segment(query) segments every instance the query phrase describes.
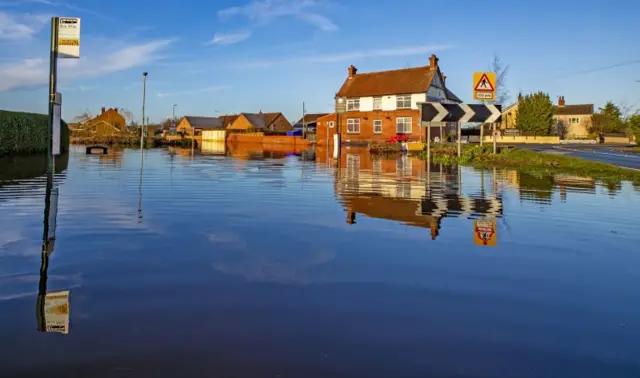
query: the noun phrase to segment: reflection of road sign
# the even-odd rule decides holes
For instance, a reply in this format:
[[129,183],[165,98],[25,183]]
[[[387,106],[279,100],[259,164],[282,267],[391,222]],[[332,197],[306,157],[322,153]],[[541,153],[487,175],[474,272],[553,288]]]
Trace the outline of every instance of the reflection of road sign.
[[474,100],[491,101],[495,101],[496,74],[491,72],[475,72],[473,78],[473,86]]
[[69,291],[60,291],[58,292],[51,292],[46,294],[44,306],[44,315],[46,327],[46,332],[54,332],[68,334],[69,330]]
[[476,245],[491,246],[497,246],[496,222],[494,218],[490,220],[478,220],[474,221],[474,242]]
[[478,122],[485,123],[500,122],[501,116],[501,106],[489,104],[444,104],[436,102],[419,103],[421,111],[421,122]]
[[60,17],[58,20],[58,41],[57,39],[58,55],[61,58],[80,58],[80,18],[70,18]]

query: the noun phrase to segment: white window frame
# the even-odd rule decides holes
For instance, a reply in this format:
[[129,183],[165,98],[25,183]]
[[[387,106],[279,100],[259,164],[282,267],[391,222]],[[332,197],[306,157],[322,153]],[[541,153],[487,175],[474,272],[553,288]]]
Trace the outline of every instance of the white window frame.
[[358,98],[354,98],[356,99],[347,99],[347,111],[359,111],[360,109],[360,99]]
[[[411,95],[400,95],[396,96],[396,109],[411,109],[412,106]],[[408,105],[407,103],[408,100]]]
[[[397,117],[396,120],[396,134],[411,134],[412,132],[412,117]],[[408,125],[408,132],[405,128],[401,132],[398,125],[403,124],[403,128],[406,127],[406,123],[407,119],[409,120]]]
[[[373,122],[373,133],[376,134],[382,134],[383,127],[383,123],[381,119],[374,119]],[[378,123],[379,125],[379,130],[376,130],[376,127]]]
[[[347,126],[346,131],[347,129],[347,134],[360,134],[360,118],[351,118],[347,119]],[[353,128],[357,126],[357,131],[352,130],[351,132],[350,130],[350,126]]]
[[382,97],[373,97],[373,110],[382,110]]
[[334,121],[328,121],[327,124],[328,122],[328,127],[330,128],[334,128]]

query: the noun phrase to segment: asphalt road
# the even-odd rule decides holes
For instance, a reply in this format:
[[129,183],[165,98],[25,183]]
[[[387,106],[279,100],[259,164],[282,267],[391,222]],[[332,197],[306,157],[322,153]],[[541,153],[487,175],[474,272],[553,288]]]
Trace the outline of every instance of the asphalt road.
[[627,168],[640,169],[640,154],[634,153],[626,153],[617,151],[616,148],[621,146],[605,145],[564,145],[560,146],[556,145],[518,145],[519,148],[525,148],[543,152],[547,151],[552,152],[562,153],[569,156],[574,156],[588,160],[601,162]]

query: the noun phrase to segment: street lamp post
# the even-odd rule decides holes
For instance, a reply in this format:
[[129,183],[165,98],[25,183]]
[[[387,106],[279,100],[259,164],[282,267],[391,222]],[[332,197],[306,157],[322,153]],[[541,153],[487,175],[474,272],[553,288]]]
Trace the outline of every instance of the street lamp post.
[[173,115],[172,120],[175,124],[175,118],[176,120],[175,114],[175,110],[178,105],[176,104],[174,104],[173,107]]
[[142,114],[142,122],[140,128],[140,132],[141,136],[140,141],[140,148],[143,149],[144,145],[144,133],[145,113],[146,91],[146,82],[148,73],[147,72],[143,72],[143,93]]

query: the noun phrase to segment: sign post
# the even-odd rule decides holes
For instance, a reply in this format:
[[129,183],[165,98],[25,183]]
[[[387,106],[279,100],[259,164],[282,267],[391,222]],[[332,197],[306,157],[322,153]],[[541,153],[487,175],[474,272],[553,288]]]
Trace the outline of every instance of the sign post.
[[458,156],[461,156],[461,126],[463,122],[486,123],[498,122],[501,118],[501,106],[489,104],[446,104],[435,102],[427,102],[423,103],[419,103],[421,118],[421,126],[428,127],[430,122],[456,122],[458,139]]

